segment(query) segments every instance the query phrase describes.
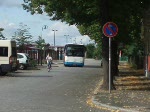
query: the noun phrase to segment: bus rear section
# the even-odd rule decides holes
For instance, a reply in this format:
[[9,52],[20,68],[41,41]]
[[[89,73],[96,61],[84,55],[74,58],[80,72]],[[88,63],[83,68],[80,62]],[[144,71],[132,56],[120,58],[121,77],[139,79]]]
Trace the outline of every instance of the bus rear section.
[[84,66],[85,54],[85,46],[84,45],[72,44],[66,44],[64,50],[64,66],[76,66],[83,67]]
[[17,54],[16,47],[16,43],[15,41],[7,40],[0,40],[0,75],[4,75],[8,72],[16,71],[17,69],[17,64],[18,66],[17,59]]
[[76,66],[83,67],[84,65],[84,57],[77,57],[69,56],[65,56],[64,59],[64,65],[67,66]]

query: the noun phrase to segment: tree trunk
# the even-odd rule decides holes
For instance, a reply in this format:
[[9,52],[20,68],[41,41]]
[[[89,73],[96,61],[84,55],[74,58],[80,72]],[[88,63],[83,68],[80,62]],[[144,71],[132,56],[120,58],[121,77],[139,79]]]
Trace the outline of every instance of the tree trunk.
[[[117,41],[113,40],[112,43],[111,49],[112,47],[111,51],[112,49],[112,58],[111,56],[112,62],[111,72],[112,76],[112,81],[114,78],[114,76],[118,76],[118,73],[119,69],[118,71],[119,59],[118,49],[118,45]],[[114,38],[115,38],[115,37],[114,36]]]
[[[109,88],[109,38],[105,36],[102,34],[102,48],[103,64],[103,74],[104,72],[103,84],[102,84],[100,89],[108,90]],[[109,13],[109,0],[101,0],[101,18],[102,18],[101,22],[101,26],[102,26],[107,22],[111,21],[111,19]],[[115,89],[113,82],[113,75],[116,73],[114,72],[118,69],[112,69],[112,68],[113,67],[115,66],[114,61],[115,63],[115,58],[114,60],[113,58],[112,63],[113,66],[111,67],[111,70],[113,70],[111,73],[112,77],[111,75],[111,90],[114,89]],[[111,56],[114,57],[114,55]],[[117,53],[117,50],[116,51]]]
[[102,42],[102,49],[103,63],[103,75],[104,73],[103,83],[101,87],[101,89],[108,90],[109,88],[109,46],[108,41],[109,43],[108,39],[109,41],[108,37],[103,37]]

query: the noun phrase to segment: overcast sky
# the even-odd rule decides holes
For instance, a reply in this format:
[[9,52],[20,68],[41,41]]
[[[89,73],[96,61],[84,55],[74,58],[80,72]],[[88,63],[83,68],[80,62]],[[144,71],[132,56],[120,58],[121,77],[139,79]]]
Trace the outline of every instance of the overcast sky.
[[[51,30],[59,30],[55,32],[55,45],[65,45],[67,40],[68,43],[74,43],[75,41],[80,44],[82,40],[83,45],[89,43],[89,39],[90,40],[88,36],[81,36],[78,30],[74,25],[70,26],[66,24],[59,21],[53,21],[49,20],[49,17],[43,14],[44,15],[31,15],[30,12],[26,12],[22,7],[23,0],[0,0],[0,28],[4,28],[5,30],[2,32],[4,36],[8,38],[8,39],[12,38],[12,37],[19,27],[19,23],[23,23],[23,24],[27,25],[28,28],[30,28],[30,32],[33,37],[33,39],[34,41],[38,39],[39,38],[37,37],[42,35],[42,38],[45,39],[46,43],[50,43],[52,46],[54,43],[54,32]],[[46,26],[45,25],[49,27],[47,28],[42,31],[42,27]],[[70,35],[68,36],[63,36],[65,35]],[[65,38],[67,37],[68,39]]]

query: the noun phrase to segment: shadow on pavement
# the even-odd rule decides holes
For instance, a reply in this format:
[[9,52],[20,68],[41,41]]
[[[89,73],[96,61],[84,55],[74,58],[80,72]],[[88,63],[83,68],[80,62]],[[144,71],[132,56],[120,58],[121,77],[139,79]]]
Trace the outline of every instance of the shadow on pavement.
[[131,71],[121,71],[119,72],[120,76],[125,76],[123,77],[128,76],[144,76],[143,73],[139,74],[135,74],[135,72]]
[[42,75],[11,75],[14,77],[33,77],[37,78],[46,77],[52,77],[54,76]]
[[54,76],[46,75],[16,75],[12,74],[10,75],[6,75],[4,76],[11,77],[30,77],[33,78],[31,77],[36,78],[49,77],[53,77]]
[[85,65],[84,68],[102,68],[102,66],[94,65]]

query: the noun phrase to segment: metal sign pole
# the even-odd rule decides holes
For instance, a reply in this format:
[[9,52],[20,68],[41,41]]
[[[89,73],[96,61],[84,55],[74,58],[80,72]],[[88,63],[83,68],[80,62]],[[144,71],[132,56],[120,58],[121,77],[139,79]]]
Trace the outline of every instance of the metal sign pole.
[[109,93],[111,93],[111,38],[109,36]]
[[107,37],[109,37],[109,94],[111,91],[111,37],[115,37],[116,36],[118,32],[118,28],[116,24],[112,22],[107,22],[107,23],[103,25],[103,30],[102,30],[104,35]]

